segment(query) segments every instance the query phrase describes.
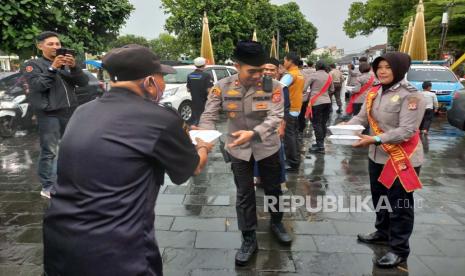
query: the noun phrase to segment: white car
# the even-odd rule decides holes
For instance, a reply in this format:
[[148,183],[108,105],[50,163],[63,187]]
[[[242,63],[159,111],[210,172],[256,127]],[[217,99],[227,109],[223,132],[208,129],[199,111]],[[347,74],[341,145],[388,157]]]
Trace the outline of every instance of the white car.
[[[196,67],[192,65],[186,65],[182,66],[172,66],[178,72],[175,74],[169,74],[164,77],[166,85],[165,91],[160,102],[165,105],[170,106],[177,110],[181,116],[185,121],[189,120],[192,114],[191,103],[191,94],[187,90],[186,84],[188,75],[196,69]],[[214,65],[207,65],[205,72],[209,73],[213,77],[214,83],[226,77],[228,77],[237,73],[236,69],[232,66]]]

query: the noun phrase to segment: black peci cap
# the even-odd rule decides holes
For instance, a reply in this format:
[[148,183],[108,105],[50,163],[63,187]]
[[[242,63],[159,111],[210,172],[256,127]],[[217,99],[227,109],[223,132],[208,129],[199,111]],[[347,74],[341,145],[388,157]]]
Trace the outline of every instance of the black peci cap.
[[271,58],[267,58],[267,61],[266,59],[265,64],[272,64],[276,66],[277,67],[279,67],[280,63],[279,62],[276,58],[270,57]]
[[156,73],[165,74],[172,74],[176,73],[176,70],[170,66],[160,64],[160,60],[149,48],[135,44],[130,44],[119,48],[115,48],[109,51],[102,59],[102,66],[110,75],[112,81],[129,81],[141,79]]
[[267,57],[263,48],[261,44],[257,42],[253,41],[240,41],[236,46],[234,53],[234,59],[245,64],[253,66],[262,66],[267,61]]

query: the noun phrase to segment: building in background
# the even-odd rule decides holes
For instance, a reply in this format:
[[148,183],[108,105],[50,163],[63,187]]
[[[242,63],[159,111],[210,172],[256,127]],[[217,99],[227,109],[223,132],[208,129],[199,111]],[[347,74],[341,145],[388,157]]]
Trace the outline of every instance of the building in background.
[[19,69],[15,64],[17,64],[19,61],[19,57],[15,55],[8,55],[5,53],[1,51],[0,52],[0,71],[15,71]]

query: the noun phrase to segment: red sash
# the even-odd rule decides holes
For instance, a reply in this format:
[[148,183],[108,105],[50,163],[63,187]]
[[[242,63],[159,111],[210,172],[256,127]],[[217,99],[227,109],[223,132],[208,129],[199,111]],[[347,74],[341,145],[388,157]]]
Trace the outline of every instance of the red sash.
[[[407,192],[411,192],[422,187],[422,184],[409,159],[415,151],[420,141],[419,132],[417,131],[413,137],[407,141],[400,144],[382,144],[382,148],[390,157],[383,169],[378,180],[382,184],[389,189],[398,177],[403,187]],[[373,103],[377,96],[380,86],[376,86],[368,92],[366,100],[367,115],[370,126],[376,135],[380,135],[384,133],[372,116],[371,111]]]
[[312,107],[313,105],[321,95],[323,95],[329,88],[332,82],[332,77],[329,75],[327,80],[324,85],[321,89],[319,93],[311,98],[307,107],[305,114],[305,118],[312,118],[313,116],[312,111]]
[[367,83],[365,83],[357,93],[351,95],[349,102],[346,109],[346,113],[349,115],[353,113],[353,105],[357,99],[365,93],[372,85],[374,81],[374,76],[371,76]]

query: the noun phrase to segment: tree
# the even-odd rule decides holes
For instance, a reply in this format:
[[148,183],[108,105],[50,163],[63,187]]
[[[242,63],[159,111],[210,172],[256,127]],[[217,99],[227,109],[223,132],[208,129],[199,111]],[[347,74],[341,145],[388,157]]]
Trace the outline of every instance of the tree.
[[120,36],[117,39],[110,43],[108,49],[116,48],[121,47],[125,45],[132,44],[138,44],[146,47],[150,47],[150,43],[145,37],[130,34],[126,35]]
[[358,35],[368,35],[379,28],[388,28],[388,43],[397,48],[400,40],[401,40],[405,26],[404,19],[412,14],[415,10],[415,6],[418,2],[418,0],[369,0],[365,3],[361,2],[355,2],[351,4],[349,11],[349,18],[344,23],[343,29],[350,38],[354,38]]
[[296,52],[302,56],[307,56],[316,46],[315,42],[317,35],[317,30],[312,23],[308,22],[300,11],[299,7],[295,2],[291,2],[278,7],[278,12],[276,29],[279,28],[280,32],[280,48],[282,51],[280,56],[282,56],[284,51],[286,40],[289,44],[290,50]]
[[42,31],[48,30],[57,32],[61,35],[61,39],[64,46],[73,48],[82,53],[85,51],[95,53],[104,50],[109,42],[116,38],[120,28],[129,16],[134,7],[126,0],[96,0],[92,1],[84,0],[3,0],[0,6],[0,49],[8,53],[16,53],[24,58],[36,54],[34,37]]
[[324,61],[327,66],[328,66],[331,64],[335,63],[335,59],[328,53],[325,53],[319,56],[315,55],[316,54],[311,54],[307,57],[307,61],[310,62],[310,61],[314,63],[312,64],[316,64],[316,62],[320,60]]
[[[360,2],[353,2],[349,10],[349,17],[344,23],[344,30],[348,36],[352,38],[358,35],[368,35],[379,28],[388,28],[388,43],[397,49],[401,41],[403,33],[411,17],[416,15],[416,6],[419,0],[369,0],[364,3]],[[448,0],[425,0],[425,22],[429,55],[432,59],[436,57],[441,33],[441,18],[447,4],[452,2]],[[447,46],[453,51],[458,51],[465,48],[465,0],[455,0],[451,12],[447,42]]]
[[181,54],[189,55],[191,52],[190,48],[183,42],[179,39],[167,33],[161,33],[158,38],[154,39],[149,42],[150,46],[155,53],[160,56],[161,60],[177,60]]
[[165,29],[176,34],[178,38],[190,45],[195,50],[195,54],[199,54],[201,38],[203,12],[207,12],[211,36],[215,55],[217,60],[223,61],[231,57],[236,43],[240,40],[251,39],[253,30],[257,31],[258,40],[263,43],[269,52],[272,36],[279,27],[281,34],[281,47],[283,48],[287,39],[292,50],[299,52],[303,55],[307,54],[314,48],[316,36],[316,29],[310,22],[306,21],[296,4],[292,3],[281,6],[270,4],[269,0],[186,0],[182,1],[170,0],[162,0],[162,8],[171,16],[166,20]]

